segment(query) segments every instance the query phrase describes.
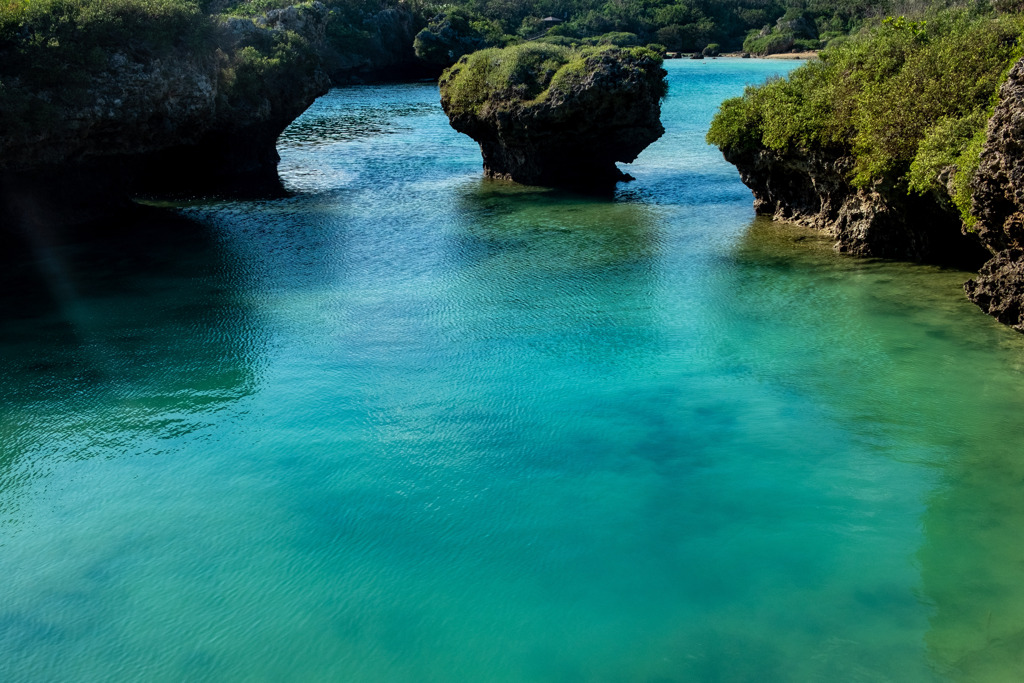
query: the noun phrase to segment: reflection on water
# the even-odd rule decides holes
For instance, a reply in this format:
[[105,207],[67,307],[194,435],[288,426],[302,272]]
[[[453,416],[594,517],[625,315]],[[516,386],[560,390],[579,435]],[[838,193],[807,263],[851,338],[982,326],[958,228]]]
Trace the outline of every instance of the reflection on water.
[[756,59],[669,63],[672,92],[663,109],[667,133],[628,170],[639,179],[605,200],[481,179],[479,149],[448,126],[433,87],[417,83],[333,91],[281,138],[282,180],[295,195],[274,201],[193,203],[176,220],[153,214],[117,231],[51,235],[34,251],[3,257],[0,356],[0,671],[10,680],[92,680],[601,681],[1014,680],[1022,677],[1018,481],[1024,340],[974,309],[959,292],[964,272],[839,256],[815,233],[753,219],[748,191],[703,136],[716,102],[789,65]]
[[31,239],[9,234],[0,302],[4,333],[0,345],[0,394],[4,408],[2,415],[0,510],[18,494],[10,488],[45,461],[47,469],[62,460],[164,449],[162,441],[200,432],[226,404],[254,391],[260,342],[252,330],[247,307],[237,299],[231,266],[223,260],[206,227],[166,212],[146,209],[104,225],[66,230],[37,225],[40,233]]
[[658,285],[657,261],[660,239],[657,208],[639,204],[610,202],[565,192],[526,188],[502,181],[483,181],[462,189],[455,222],[443,248],[451,271],[444,297],[456,307],[443,313],[449,337],[486,343],[505,338],[518,340],[532,337],[535,348],[544,350],[560,362],[588,364],[588,356],[601,363],[620,362],[632,357],[635,363],[656,350],[656,326],[650,318],[658,313],[652,297]]

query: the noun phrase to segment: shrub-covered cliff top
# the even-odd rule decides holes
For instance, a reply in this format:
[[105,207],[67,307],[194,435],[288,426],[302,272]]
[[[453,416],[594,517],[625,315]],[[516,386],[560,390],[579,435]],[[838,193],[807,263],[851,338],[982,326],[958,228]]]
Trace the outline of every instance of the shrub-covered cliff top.
[[748,88],[743,96],[724,102],[708,133],[708,141],[732,153],[765,149],[783,152],[801,149],[853,156],[853,185],[864,188],[878,182],[919,192],[947,190],[952,180],[956,204],[966,218],[970,205],[970,178],[977,165],[985,127],[999,85],[1013,62],[1021,55],[1019,40],[1024,24],[1019,15],[992,16],[959,9],[936,12],[913,21],[903,17],[889,18],[821,54],[821,58],[792,72],[788,79],[773,80],[761,86]]
[[[502,49],[492,48],[479,51],[463,57],[441,76],[441,85],[449,115],[480,114],[484,107],[511,109],[519,109],[563,99],[602,61],[614,61],[629,74],[632,70],[639,76],[648,70],[661,64],[661,54],[645,47],[624,47],[603,46],[576,48],[547,43],[530,42]],[[664,94],[664,82],[660,94]]]
[[257,19],[210,15],[208,4],[181,0],[13,0],[0,4],[0,169],[20,170],[76,158],[149,152],[185,142],[211,126],[229,127],[295,118],[326,85],[313,44],[321,42],[327,15],[324,6],[313,1]]

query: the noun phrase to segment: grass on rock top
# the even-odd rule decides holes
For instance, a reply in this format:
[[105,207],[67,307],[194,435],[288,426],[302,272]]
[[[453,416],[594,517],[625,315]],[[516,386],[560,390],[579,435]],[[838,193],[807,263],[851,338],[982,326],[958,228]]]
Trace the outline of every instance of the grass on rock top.
[[627,69],[642,69],[661,64],[660,53],[645,47],[617,47],[609,45],[577,48],[545,42],[528,42],[505,48],[489,48],[464,56],[454,65],[445,71],[440,80],[443,95],[448,99],[450,113],[479,114],[485,105],[511,107],[526,107],[546,101],[555,96],[567,94],[606,58],[614,58]]

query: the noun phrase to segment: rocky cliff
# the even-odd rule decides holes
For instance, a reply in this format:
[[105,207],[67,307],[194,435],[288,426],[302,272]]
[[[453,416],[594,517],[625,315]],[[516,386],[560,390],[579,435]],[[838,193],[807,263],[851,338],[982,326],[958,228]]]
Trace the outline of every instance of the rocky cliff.
[[970,299],[985,311],[1002,322],[1024,333],[1024,59],[1014,65],[999,92],[998,103],[988,125],[979,168],[973,179],[972,213],[978,219],[974,227],[983,243],[994,255],[981,269],[977,277],[966,283],[965,290]]
[[974,236],[962,234],[960,217],[950,202],[942,196],[909,194],[905,189],[886,187],[881,183],[869,188],[855,188],[850,180],[854,160],[844,150],[794,149],[783,152],[766,148],[726,148],[722,149],[725,158],[736,166],[743,182],[754,192],[754,209],[760,214],[818,229],[834,237],[837,251],[855,255],[954,264],[974,268],[984,261],[985,253]]
[[660,55],[644,48],[614,48],[577,51],[554,45],[529,43],[502,50],[488,49],[464,57],[441,77],[441,103],[454,128],[479,142],[486,176],[529,184],[597,189],[606,188],[628,177],[616,167],[615,162],[628,163],[665,132],[660,122],[660,101],[666,90]]
[[330,86],[315,50],[323,40],[328,10],[318,2],[298,8],[276,9],[259,18],[209,19],[204,46],[175,45],[164,49],[97,49],[98,55],[87,67],[77,66],[68,83],[56,78],[51,84],[6,77],[6,101],[46,108],[46,120],[6,126],[0,132],[0,168],[7,186],[30,187],[35,179],[76,177],[63,185],[91,184],[107,187],[119,185],[129,191],[180,189],[186,191],[265,186],[276,179],[276,139],[283,129]]
[[[955,264],[968,269],[979,269],[978,276],[964,284],[966,293],[973,302],[1001,322],[1024,332],[1024,59],[1014,65],[999,90],[997,104],[987,126],[979,166],[971,183],[973,224],[967,227],[949,199],[954,191],[919,194],[879,185],[867,189],[854,187],[850,181],[854,161],[845,150],[807,149],[772,150],[765,147],[723,147],[724,158],[737,166],[742,180],[753,190],[755,210],[779,220],[803,224],[835,236],[837,250],[857,255]],[[948,167],[945,172],[948,177],[954,169]]]

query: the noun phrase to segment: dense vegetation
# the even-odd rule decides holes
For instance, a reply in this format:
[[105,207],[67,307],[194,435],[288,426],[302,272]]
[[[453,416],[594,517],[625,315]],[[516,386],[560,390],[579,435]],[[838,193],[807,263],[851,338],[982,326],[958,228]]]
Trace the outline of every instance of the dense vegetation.
[[[742,46],[757,51],[828,46],[822,60],[726,104],[709,138],[722,145],[764,144],[776,150],[795,145],[844,146],[857,158],[856,183],[865,184],[880,178],[921,192],[936,188],[944,169],[956,163],[962,187],[997,83],[1014,53],[1020,22],[1013,13],[995,16],[988,5],[932,12],[927,18],[882,20],[896,0],[453,0],[442,5],[424,0],[322,0],[328,11],[326,42],[319,56],[328,69],[354,63],[353,55],[371,63],[389,48],[383,44],[406,41],[395,49],[413,60],[413,35],[418,56],[440,68],[485,47],[517,45],[535,39],[548,45],[545,60],[583,47],[660,45],[670,50],[704,50],[709,54]],[[226,22],[260,16],[268,10],[291,5],[289,0],[0,0],[0,122],[7,131],[45,127],[62,106],[83,99],[90,77],[109,68],[112,55],[121,53],[137,61],[167,55],[218,60],[223,86],[237,90],[256,89],[290,59],[307,60],[309,47],[299,35],[282,34],[270,41],[223,45]],[[522,50],[523,59],[540,58],[537,46]]]
[[[327,42],[336,52],[378,59],[388,40],[405,40],[404,36],[381,35],[380,18],[385,12],[399,13],[412,25],[420,58],[446,67],[463,54],[488,46],[504,46],[543,36],[565,44],[664,45],[668,50],[699,51],[714,43],[716,49],[737,49],[746,41],[760,52],[787,46],[812,47],[859,26],[868,17],[886,12],[891,0],[455,0],[441,4],[424,0],[321,0],[329,9]],[[217,22],[227,16],[254,17],[273,9],[295,4],[295,0],[9,0],[0,0],[0,83],[23,82],[46,86],[81,79],[104,67],[111,51],[121,50],[130,54],[160,54],[174,50],[207,51],[216,48]],[[412,55],[412,44],[392,47]],[[354,60],[338,59],[339,68]]]
[[7,0],[0,3],[0,125],[7,134],[28,133],[46,127],[57,114],[60,104],[73,104],[84,97],[82,90],[91,75],[107,67],[111,51],[160,55],[179,49],[203,50],[210,46],[209,18],[196,3],[183,0]]
[[507,107],[527,107],[563,97],[572,91],[582,77],[593,71],[592,61],[612,52],[624,68],[643,68],[649,65],[660,65],[662,55],[645,47],[626,47],[602,46],[575,48],[540,42],[528,42],[506,48],[490,48],[478,51],[464,57],[441,76],[441,88],[448,102],[448,114],[470,113],[477,114],[486,103]]
[[970,180],[977,165],[985,129],[998,88],[1010,66],[1022,54],[1018,40],[1024,27],[1024,21],[1019,14],[995,15],[976,7],[932,12],[914,21],[903,17],[888,18],[821,54],[821,58],[792,72],[790,77],[747,89],[743,96],[724,102],[708,133],[708,141],[732,152],[762,148],[795,155],[814,150],[830,155],[850,155],[854,161],[851,181],[856,188],[871,186],[916,193],[936,192],[940,196],[952,189],[954,202],[969,223]]
[[[466,54],[485,47],[514,45],[537,37],[551,44],[575,47],[605,45],[625,47],[657,43],[667,49],[715,53],[755,40],[757,50],[770,51],[780,46],[815,47],[835,33],[846,32],[887,7],[890,0],[454,0],[442,4],[425,0],[321,0],[328,10],[326,39],[318,57],[327,71],[343,81],[346,70],[396,64],[412,65],[417,58],[439,70]],[[296,4],[294,0],[0,0],[0,126],[10,134],[27,135],[46,128],[66,107],[87,102],[91,79],[109,70],[112,58],[120,54],[135,62],[167,57],[218,60],[224,92],[258,89],[261,80],[288,71],[277,67],[290,60],[307,61],[309,46],[297,35],[278,36],[270,43],[237,44],[226,38],[225,23],[232,18],[257,18],[269,10]]]
[[[614,33],[632,35],[637,44],[660,44],[672,51],[696,52],[715,42],[725,49],[747,49],[764,52],[795,48],[815,49],[836,36],[844,35],[857,28],[868,18],[886,14],[892,7],[891,0],[521,0],[457,0],[440,8],[446,14],[458,14],[476,38],[485,40],[492,45],[511,42],[517,39],[533,39],[545,34],[579,40]],[[548,16],[561,21],[555,27],[543,22]]]
[[290,75],[307,72],[317,58],[307,40],[292,31],[266,32],[251,23],[249,31],[227,30],[224,17],[209,14],[210,6],[189,0],[9,0],[0,6],[0,130],[5,138],[29,140],[67,118],[67,108],[95,107],[95,79],[130,79],[139,64],[161,62],[216,75],[222,113],[259,107],[268,89],[286,98],[299,84]]

